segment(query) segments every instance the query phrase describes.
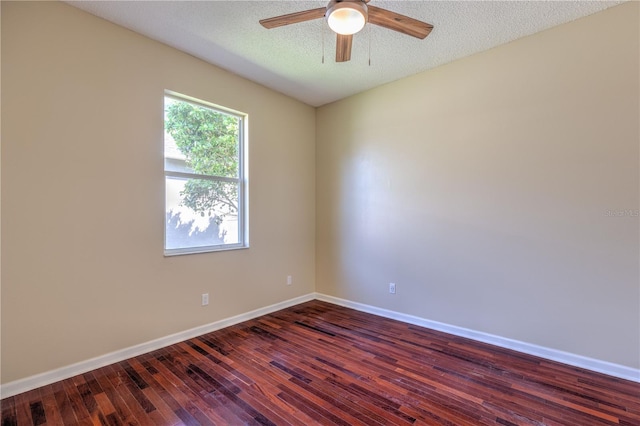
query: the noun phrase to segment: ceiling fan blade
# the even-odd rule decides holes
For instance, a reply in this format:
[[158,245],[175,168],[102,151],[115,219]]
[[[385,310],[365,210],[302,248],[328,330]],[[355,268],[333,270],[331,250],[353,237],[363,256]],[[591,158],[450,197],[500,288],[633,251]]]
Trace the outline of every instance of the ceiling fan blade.
[[347,35],[337,34],[336,49],[336,62],[345,62],[350,60],[351,54],[353,35]]
[[432,31],[433,27],[431,24],[408,17],[388,10],[369,5],[368,8],[368,22],[380,26],[409,35],[423,40]]
[[291,24],[303,22],[324,17],[326,11],[326,7],[320,7],[322,8],[313,9],[279,16],[258,21],[262,26],[268,29],[274,28]]

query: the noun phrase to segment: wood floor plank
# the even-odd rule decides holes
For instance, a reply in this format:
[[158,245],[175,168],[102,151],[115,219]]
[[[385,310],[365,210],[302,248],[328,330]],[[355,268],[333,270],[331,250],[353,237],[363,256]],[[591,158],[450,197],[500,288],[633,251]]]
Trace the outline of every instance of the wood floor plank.
[[[190,412],[192,410],[191,406],[186,406],[185,402],[190,403],[187,398],[166,379],[164,377],[159,370],[152,366],[148,363],[149,367],[147,367],[148,372],[152,367],[154,382],[158,384],[157,391],[158,395],[173,412],[184,424],[191,425],[195,425],[199,424],[196,419]],[[173,398],[175,394],[177,397]],[[196,410],[198,408],[192,408]]]
[[33,421],[31,416],[31,412],[29,404],[29,399],[26,392],[22,394],[18,395],[17,394],[15,403],[16,407],[16,416],[18,425],[32,425]]
[[52,390],[54,394],[54,398],[56,402],[57,411],[59,412],[63,422],[66,425],[73,425],[77,423],[77,419],[65,390],[63,382],[56,382],[50,385]]
[[156,390],[160,387],[153,377],[140,362],[139,359],[134,358],[127,361],[141,380],[148,384],[142,391],[144,395],[153,405],[164,419],[163,424],[172,425],[180,424],[182,422],[175,413],[157,393]]
[[50,425],[63,424],[62,418],[59,411],[57,410],[57,406],[53,390],[51,386],[47,385],[39,388],[41,401],[43,406],[44,416],[46,422],[42,424]]
[[640,384],[459,337],[318,301],[312,301],[257,318],[2,400],[2,425],[294,425],[439,425],[476,426],[480,425],[565,426],[640,425]]
[[[243,379],[234,381],[243,387],[243,396],[253,407],[262,406],[268,408],[269,411],[274,413],[274,420],[282,419],[282,421],[273,421],[277,424],[289,424],[297,426],[302,426],[308,423],[312,419],[306,419],[302,416],[297,415],[297,411],[285,403],[277,397],[279,381],[274,379],[270,376],[266,375],[266,368],[258,363],[252,362],[247,358],[243,358],[242,352],[236,351],[236,357],[247,360],[246,367],[246,372],[262,379],[257,383],[252,380]],[[217,367],[231,373],[235,376],[236,372],[226,368],[231,368],[224,363],[220,363]],[[242,376],[247,377],[243,374]]]
[[176,415],[184,421],[190,423],[201,424],[228,424],[224,416],[228,415],[224,409],[219,409],[219,404],[213,399],[209,405],[199,393],[201,389],[194,385],[191,380],[185,381],[189,377],[185,374],[181,374],[178,367],[175,367],[172,363],[173,359],[169,353],[164,351],[157,351],[157,357],[150,360],[150,364],[158,371],[158,374],[153,376],[156,380],[179,405],[181,409],[175,410]]
[[2,426],[17,426],[16,400],[16,397],[12,397],[10,398],[6,398],[2,400],[2,404],[0,404],[2,416],[1,418]]
[[[108,375],[111,374],[111,366],[107,366],[91,372],[103,392],[106,401],[101,397],[97,399],[98,403],[105,407],[103,412],[109,424],[116,424],[139,425],[118,391],[109,380]],[[109,408],[113,407],[113,411]]]
[[127,384],[124,378],[127,374],[118,367],[115,363],[114,365],[103,367],[99,376],[98,381],[116,410],[118,417],[123,424],[149,425],[153,424],[146,413],[140,406],[138,402],[129,391]]

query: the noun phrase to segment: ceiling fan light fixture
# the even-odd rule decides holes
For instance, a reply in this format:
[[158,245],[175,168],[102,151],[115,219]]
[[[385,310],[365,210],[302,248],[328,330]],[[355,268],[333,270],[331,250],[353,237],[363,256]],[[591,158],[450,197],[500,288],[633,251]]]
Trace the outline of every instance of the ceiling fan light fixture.
[[362,30],[367,20],[367,7],[361,0],[355,1],[347,1],[337,2],[328,8],[326,15],[327,22],[331,30],[339,34],[346,35],[352,35]]

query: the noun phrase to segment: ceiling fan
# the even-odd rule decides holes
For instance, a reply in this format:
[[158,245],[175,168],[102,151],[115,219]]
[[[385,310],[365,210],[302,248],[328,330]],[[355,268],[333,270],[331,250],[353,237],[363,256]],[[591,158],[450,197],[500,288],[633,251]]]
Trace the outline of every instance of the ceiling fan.
[[336,62],[345,62],[350,60],[353,35],[361,30],[367,22],[421,39],[425,38],[433,29],[433,25],[388,10],[368,5],[370,0],[331,0],[326,7],[307,10],[265,19],[259,21],[261,25],[268,29],[322,18],[326,18],[329,27],[337,34],[336,51]]

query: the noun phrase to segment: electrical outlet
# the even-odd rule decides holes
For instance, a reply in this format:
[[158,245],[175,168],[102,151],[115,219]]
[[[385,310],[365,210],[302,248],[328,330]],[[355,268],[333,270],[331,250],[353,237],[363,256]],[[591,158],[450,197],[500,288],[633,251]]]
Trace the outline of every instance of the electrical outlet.
[[292,277],[293,276],[289,275],[287,277],[287,285],[292,285]]
[[208,293],[204,293],[203,295],[202,293],[201,302],[202,306],[205,306],[209,304],[209,295]]
[[394,283],[389,283],[389,293],[394,294],[396,293],[396,284]]

